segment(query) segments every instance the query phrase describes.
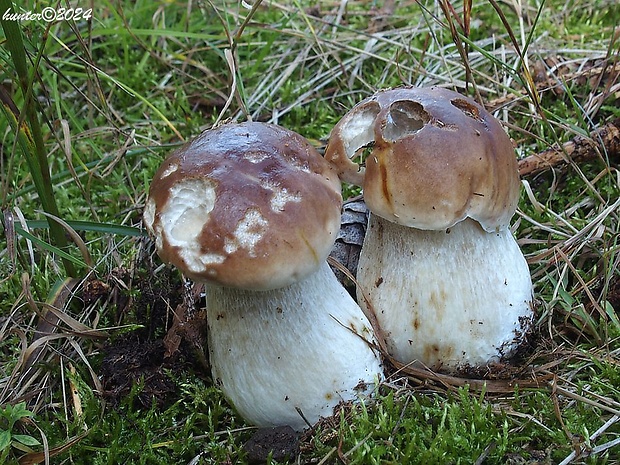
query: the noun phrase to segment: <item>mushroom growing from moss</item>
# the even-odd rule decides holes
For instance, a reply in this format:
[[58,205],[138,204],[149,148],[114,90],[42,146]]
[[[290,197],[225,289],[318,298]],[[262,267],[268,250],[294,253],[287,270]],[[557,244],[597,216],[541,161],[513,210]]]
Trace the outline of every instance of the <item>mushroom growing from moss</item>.
[[[362,248],[357,276],[359,302],[374,311],[391,355],[402,363],[418,363],[435,370],[454,372],[482,366],[508,358],[522,345],[533,321],[533,293],[529,268],[509,227],[509,222],[516,210],[520,186],[514,149],[511,141],[497,120],[475,101],[447,89],[406,87],[382,91],[356,105],[332,130],[325,157],[337,167],[343,179],[363,186],[364,198],[371,212],[368,231]],[[366,157],[362,163],[353,160],[362,155]]]
[[145,225],[155,240],[160,258],[178,267],[187,277],[206,284],[208,343],[213,379],[242,416],[250,423],[263,427],[289,425],[298,430],[331,414],[334,406],[370,392],[381,375],[381,363],[372,345],[374,340],[370,324],[355,301],[340,285],[325,260],[333,244],[340,225],[341,196],[339,179],[333,169],[302,136],[275,125],[248,122],[239,124],[228,124],[206,131],[169,156],[154,175],[144,213]]

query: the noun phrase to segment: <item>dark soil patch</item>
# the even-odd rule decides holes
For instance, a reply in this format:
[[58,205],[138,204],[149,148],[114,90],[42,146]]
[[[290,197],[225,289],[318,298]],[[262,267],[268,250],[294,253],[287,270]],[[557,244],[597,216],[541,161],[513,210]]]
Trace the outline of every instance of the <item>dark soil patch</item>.
[[294,458],[299,452],[299,437],[295,431],[289,426],[281,426],[283,427],[265,428],[259,429],[243,446],[248,462],[256,465],[266,463],[270,455],[272,460],[279,461],[284,461]]
[[[178,274],[165,267],[155,275],[150,269],[139,271],[136,278],[123,280],[134,296],[124,301],[124,305],[117,309],[118,324],[137,324],[139,328],[116,338],[102,349],[103,356],[99,372],[104,390],[103,395],[112,406],[117,406],[130,394],[137,383],[141,385],[136,398],[143,407],[150,408],[154,402],[159,406],[164,406],[175,400],[176,385],[171,376],[196,366],[198,372],[204,372],[205,358],[201,341],[206,338],[206,320],[203,325],[191,321],[179,322],[175,315],[184,319],[186,315],[185,306],[194,304],[180,281]],[[174,351],[170,351],[170,333],[174,333],[176,345]]]
[[136,383],[143,383],[143,387],[137,395],[137,399],[144,408],[151,408],[154,399],[157,404],[162,406],[167,404],[170,397],[176,390],[175,383],[164,373],[164,348],[162,340],[140,341],[136,333],[131,333],[118,339],[104,349],[104,356],[100,371],[104,389],[104,397],[111,402],[113,406],[117,406],[121,400],[129,394]]

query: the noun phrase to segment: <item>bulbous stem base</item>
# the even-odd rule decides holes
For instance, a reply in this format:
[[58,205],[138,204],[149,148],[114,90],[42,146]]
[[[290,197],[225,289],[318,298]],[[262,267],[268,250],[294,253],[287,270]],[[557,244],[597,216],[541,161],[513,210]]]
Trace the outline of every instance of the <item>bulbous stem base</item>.
[[371,214],[369,227],[360,256],[358,272],[359,292],[365,292],[371,307],[365,310],[374,312],[386,339],[388,352],[402,363],[419,363],[438,371],[453,372],[472,367],[481,367],[511,356],[524,340],[533,322],[533,293],[529,268],[511,232],[506,228],[493,233],[485,232],[476,221],[466,219],[448,230],[426,231],[401,226]]
[[208,342],[214,380],[238,411],[248,422],[263,427],[289,425],[298,431],[308,426],[298,411],[312,425],[321,417],[331,415],[335,406],[342,401],[354,400],[372,391],[377,381],[381,379],[382,368],[378,355],[368,342],[374,342],[373,330],[360,308],[339,283],[325,262],[319,270],[302,281],[280,289],[265,291],[250,291],[219,287],[209,287],[207,295]]

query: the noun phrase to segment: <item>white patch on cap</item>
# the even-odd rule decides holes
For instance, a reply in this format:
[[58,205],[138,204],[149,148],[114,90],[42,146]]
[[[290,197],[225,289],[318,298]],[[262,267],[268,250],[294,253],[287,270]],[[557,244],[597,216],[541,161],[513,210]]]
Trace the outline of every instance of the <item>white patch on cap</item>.
[[144,208],[143,217],[144,223],[149,232],[153,234],[153,224],[155,220],[156,209],[156,205],[154,201],[149,197]]
[[161,250],[163,247],[163,236],[162,229],[161,225],[157,225],[154,231],[155,237],[155,243],[157,250]]
[[312,172],[309,166],[307,161],[303,161],[296,158],[290,158],[292,159],[288,160],[289,165],[298,170],[307,173],[311,174]]
[[271,199],[270,205],[273,211],[280,212],[284,210],[285,205],[289,202],[293,202],[297,203],[301,201],[301,195],[289,193],[287,189],[284,188],[278,191],[275,191],[273,196]]
[[254,249],[263,237],[267,229],[268,222],[257,209],[249,209],[246,213],[243,219],[238,223],[233,235],[233,239],[227,242],[225,248],[234,252],[240,247],[248,251],[249,256],[254,257],[255,253]]
[[270,201],[270,208],[275,212],[282,212],[288,202],[293,202],[297,203],[301,201],[302,198],[300,194],[295,194],[290,192],[285,188],[271,181],[262,180],[260,184],[264,188],[272,191],[273,195]]
[[270,156],[266,153],[255,152],[252,152],[245,154],[245,159],[252,163],[256,164],[261,162],[268,158]]
[[375,137],[373,124],[380,110],[379,106],[374,101],[367,105],[354,110],[344,121],[340,130],[340,137],[342,138],[346,152],[348,158],[353,158],[356,154],[358,150],[374,142]]
[[225,238],[224,243],[224,251],[229,255],[234,253],[238,250],[239,246],[239,244],[234,240],[229,238]]
[[161,250],[163,246],[162,227],[160,223],[155,223],[156,211],[157,210],[155,201],[149,197],[147,200],[143,214],[143,221],[145,226],[151,235],[155,237],[155,245],[157,250]]
[[[207,267],[210,265],[220,264],[223,263],[226,258],[226,256],[219,254],[211,253],[206,254],[202,254],[199,258],[202,263]],[[216,273],[212,270],[209,270],[211,275]]]
[[197,273],[203,272],[208,265],[220,263],[226,258],[218,254],[202,254],[199,240],[204,224],[208,221],[210,213],[214,207],[216,198],[215,187],[209,179],[192,179],[175,184],[170,190],[168,202],[160,216],[160,220],[165,237],[170,246],[179,247],[179,255],[186,263],[190,271]]
[[167,177],[178,170],[179,167],[178,164],[172,164],[161,173],[160,178],[162,179]]

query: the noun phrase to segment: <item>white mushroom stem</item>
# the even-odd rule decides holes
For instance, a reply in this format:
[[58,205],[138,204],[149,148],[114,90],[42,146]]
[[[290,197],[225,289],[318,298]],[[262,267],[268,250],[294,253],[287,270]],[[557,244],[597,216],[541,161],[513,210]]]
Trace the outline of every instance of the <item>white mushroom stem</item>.
[[374,341],[371,326],[359,307],[340,284],[327,264],[323,263],[319,270],[304,280],[280,289],[265,291],[250,291],[212,286],[207,289],[208,344],[214,380],[242,416],[250,423],[261,426],[289,425],[298,431],[308,426],[300,414],[311,424],[333,413],[333,408],[341,401],[355,400],[371,392],[380,378],[382,369],[378,355],[368,342]]
[[357,277],[360,289],[365,291],[386,340],[388,352],[402,363],[420,363],[435,370],[454,371],[471,367],[481,367],[511,355],[523,341],[533,319],[532,299],[532,285],[528,266],[510,230],[506,227],[495,233],[487,233],[474,220],[466,219],[448,230],[427,231],[401,226],[371,214],[368,231],[361,252]]

